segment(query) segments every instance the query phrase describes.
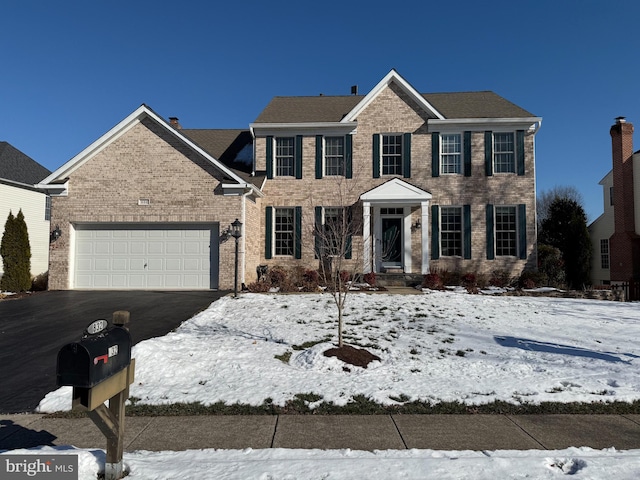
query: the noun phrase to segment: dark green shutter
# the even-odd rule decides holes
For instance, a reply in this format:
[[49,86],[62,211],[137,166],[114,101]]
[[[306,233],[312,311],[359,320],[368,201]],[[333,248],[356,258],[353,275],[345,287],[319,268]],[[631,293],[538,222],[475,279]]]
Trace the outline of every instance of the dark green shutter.
[[464,170],[464,176],[469,177],[471,176],[471,131],[465,131],[464,134],[463,146],[464,158],[463,166]]
[[273,207],[267,206],[265,210],[265,259],[272,259],[272,240],[273,218]]
[[315,178],[320,180],[323,176],[323,135],[316,135],[315,139]]
[[345,177],[349,179],[353,178],[352,158],[353,148],[352,135],[345,135]]
[[273,179],[273,136],[266,136],[266,171],[268,179]]
[[315,226],[314,230],[315,234],[314,241],[315,258],[320,258],[321,243],[323,239],[322,211],[323,207],[319,206],[315,206]]
[[485,172],[486,176],[492,176],[493,172],[493,157],[492,142],[493,136],[491,131],[485,131],[484,137],[485,149]]
[[295,175],[296,179],[302,179],[302,153],[303,136],[298,134],[295,138]]
[[495,257],[494,244],[494,206],[491,204],[486,204],[486,237],[487,259],[492,261]]
[[403,147],[402,151],[403,169],[403,178],[411,178],[411,133],[403,133]]
[[517,174],[521,176],[525,175],[525,159],[524,136],[524,130],[518,130],[516,133],[516,156],[517,170]]
[[519,250],[519,259],[527,259],[527,241],[526,230],[527,226],[526,215],[526,204],[518,204],[518,220]]
[[294,245],[294,255],[296,259],[302,259],[302,207],[296,205],[295,210],[295,214]]
[[463,223],[464,227],[463,234],[463,243],[464,259],[472,259],[471,244],[471,205],[463,205]]
[[439,147],[440,136],[439,132],[433,132],[432,135],[432,177],[439,177],[440,171],[440,145]]
[[346,206],[344,214],[347,216],[347,223],[344,227],[343,230],[346,235],[345,242],[345,250],[344,255],[345,259],[352,259],[352,237],[351,233],[353,222],[353,216],[352,209]]
[[431,259],[435,260],[439,259],[440,255],[439,234],[439,205],[432,205],[431,210],[432,221],[431,222],[432,226],[431,239],[432,239],[431,246],[432,244],[431,253]]
[[374,134],[373,137],[373,178],[380,178],[380,134]]

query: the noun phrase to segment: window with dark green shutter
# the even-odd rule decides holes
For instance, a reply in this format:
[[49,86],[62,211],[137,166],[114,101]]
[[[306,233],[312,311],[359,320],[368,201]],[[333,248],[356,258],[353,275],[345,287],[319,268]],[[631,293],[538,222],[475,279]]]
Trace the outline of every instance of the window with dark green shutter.
[[411,178],[411,144],[412,136],[410,132],[403,134],[402,159],[402,173],[404,178]]
[[352,178],[353,174],[352,160],[353,152],[353,146],[352,135],[348,134],[345,138],[345,175],[348,179]]
[[273,254],[272,246],[273,226],[273,207],[267,206],[265,210],[265,259],[271,259]]
[[314,209],[315,224],[314,227],[314,246],[315,258],[320,258],[323,238],[323,224],[322,217],[323,207],[317,205]]
[[294,250],[294,256],[297,260],[302,258],[302,207],[298,206],[295,209],[295,216],[294,243],[295,241]]
[[472,259],[471,242],[471,205],[464,205],[463,208],[463,257],[466,259]]
[[303,135],[297,135],[295,140],[295,175],[296,179],[302,179],[302,171],[303,165],[302,161],[303,147]]
[[320,180],[323,176],[323,135],[316,135],[315,140],[315,178]]
[[380,178],[380,148],[381,138],[380,134],[374,134],[373,136],[372,157],[373,173],[373,178]]
[[463,144],[464,154],[464,176],[470,177],[472,172],[471,169],[471,131],[464,131],[464,140]]
[[431,258],[435,260],[439,259],[440,255],[440,235],[439,224],[440,220],[439,207],[438,205],[431,205],[431,224],[432,222],[431,243],[432,246],[431,251]]
[[266,136],[266,171],[268,179],[273,179],[274,175],[273,162],[273,136]]
[[484,136],[485,158],[485,172],[486,176],[493,176],[493,135],[491,131],[485,131]]
[[491,204],[486,204],[486,239],[487,259],[492,261],[495,257],[494,242],[494,206]]
[[432,177],[439,177],[440,173],[440,134],[437,132],[433,132],[432,135]]
[[527,240],[526,229],[527,225],[526,216],[526,204],[519,204],[518,207],[518,255],[520,259],[527,259]]
[[517,170],[517,174],[521,176],[525,175],[525,159],[524,136],[524,131],[519,129],[516,133],[516,154]]

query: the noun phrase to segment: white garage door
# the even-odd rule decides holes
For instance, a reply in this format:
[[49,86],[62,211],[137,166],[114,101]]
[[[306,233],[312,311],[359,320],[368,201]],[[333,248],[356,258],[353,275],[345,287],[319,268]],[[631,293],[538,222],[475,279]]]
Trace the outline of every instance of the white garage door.
[[218,245],[219,225],[188,224],[106,224],[100,225],[76,225],[74,288],[108,289],[214,289],[218,287]]

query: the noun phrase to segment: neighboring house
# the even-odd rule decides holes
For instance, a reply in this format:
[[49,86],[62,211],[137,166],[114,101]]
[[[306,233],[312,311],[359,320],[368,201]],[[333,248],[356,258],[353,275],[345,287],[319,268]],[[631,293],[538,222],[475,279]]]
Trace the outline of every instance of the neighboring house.
[[[4,231],[4,227],[10,211],[15,217],[21,209],[27,226],[31,253],[31,276],[36,276],[47,271],[48,267],[50,224],[49,220],[50,208],[50,198],[34,186],[51,172],[31,158],[3,140],[0,144],[0,239]],[[0,261],[0,275],[3,267]]]
[[612,159],[613,169],[598,183],[603,186],[604,213],[589,226],[593,252],[593,262],[591,278],[594,285],[607,285],[640,278],[640,151],[633,153],[633,125],[619,116],[610,130],[612,141]]
[[420,94],[393,69],[367,95],[300,97],[275,97],[247,130],[182,130],[175,117],[168,123],[144,105],[49,177],[42,184],[53,196],[52,216],[64,233],[51,250],[49,288],[229,288],[233,287],[234,241],[222,234],[237,217],[245,226],[240,242],[240,282],[254,282],[258,265],[318,267],[314,230],[348,214],[362,222],[362,234],[352,237],[345,255],[360,272],[401,272],[419,275],[439,270],[487,273],[499,270],[518,276],[524,268],[536,268],[535,168],[534,138],[542,120],[492,92]]

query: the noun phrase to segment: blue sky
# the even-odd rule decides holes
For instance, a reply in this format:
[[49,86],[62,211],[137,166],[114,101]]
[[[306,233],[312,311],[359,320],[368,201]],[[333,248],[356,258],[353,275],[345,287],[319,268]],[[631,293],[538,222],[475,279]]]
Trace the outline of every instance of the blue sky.
[[610,127],[618,115],[640,126],[640,36],[637,31],[640,2],[578,0],[496,1],[401,1],[393,2],[333,0],[318,2],[269,1],[217,2],[194,0],[31,1],[10,2],[0,9],[0,137],[51,170],[55,170],[145,102],[163,117],[178,116],[184,128],[247,128],[274,95],[349,95],[351,85],[358,84],[360,93],[366,93],[393,67],[421,93],[491,90],[544,119],[536,143],[538,192],[557,186],[574,186],[582,195],[589,220],[594,220],[603,211],[600,180],[611,168]]

